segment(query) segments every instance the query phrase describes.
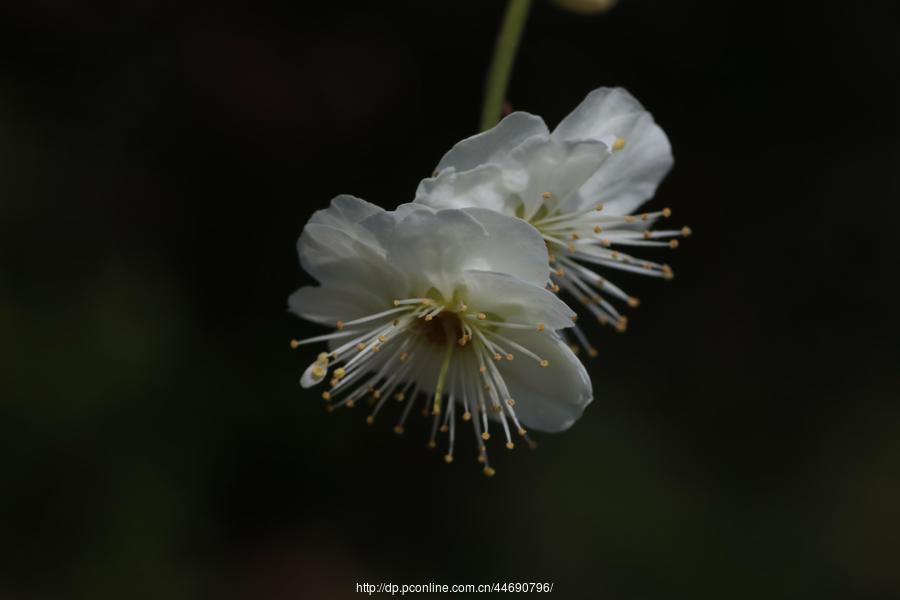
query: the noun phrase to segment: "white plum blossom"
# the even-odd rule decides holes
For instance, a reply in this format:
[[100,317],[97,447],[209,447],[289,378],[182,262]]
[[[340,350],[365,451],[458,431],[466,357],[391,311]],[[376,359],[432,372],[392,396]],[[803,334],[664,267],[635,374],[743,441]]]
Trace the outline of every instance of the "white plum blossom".
[[372,409],[366,420],[372,425],[388,403],[401,405],[394,430],[401,434],[415,404],[431,419],[430,447],[436,447],[439,432],[447,436],[446,462],[453,461],[458,418],[471,423],[484,471],[489,476],[495,472],[488,462],[486,441],[498,433],[512,450],[516,433],[532,444],[525,428],[551,432],[567,430],[593,398],[589,375],[557,331],[573,325],[573,312],[544,285],[549,275],[548,253],[539,232],[521,220],[479,207],[437,209],[409,203],[389,212],[352,196],[338,196],[328,208],[314,213],[297,243],[302,266],[321,285],[301,288],[289,297],[289,310],[298,316],[334,328],[334,332],[291,343],[294,348],[321,341],[328,344],[300,378],[303,388],[323,383],[327,410],[367,403]]
[[[609,299],[616,299],[635,307],[639,302],[596,271],[599,266],[669,279],[673,276],[670,266],[634,257],[622,248],[677,247],[677,237],[690,235],[690,228],[651,229],[660,218],[669,218],[670,209],[634,214],[637,209],[653,196],[658,185],[674,164],[668,138],[638,101],[622,88],[599,88],[592,93],[551,132],[541,118],[524,112],[511,113],[492,129],[457,143],[440,161],[433,176],[420,182],[414,202],[436,208],[482,207],[522,219],[538,230],[545,242],[553,268],[546,283],[552,290],[570,293],[602,324],[610,323],[623,332],[628,322]],[[577,325],[572,329],[581,346],[593,357],[597,353]]]

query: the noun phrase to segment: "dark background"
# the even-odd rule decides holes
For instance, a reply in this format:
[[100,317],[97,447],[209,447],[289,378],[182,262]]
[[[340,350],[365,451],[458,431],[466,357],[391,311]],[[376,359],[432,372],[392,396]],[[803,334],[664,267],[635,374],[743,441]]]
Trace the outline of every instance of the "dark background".
[[677,163],[650,207],[672,206],[676,225],[689,224],[696,233],[675,252],[658,255],[676,268],[672,283],[622,274],[616,281],[644,300],[625,335],[593,329],[601,354],[591,365],[597,399],[569,433],[539,436],[540,450],[493,451],[498,476],[486,480],[467,445],[451,467],[426,448],[426,423],[392,435],[390,419],[367,428],[361,412],[324,413],[318,394],[302,391],[296,381],[315,351],[290,352],[288,339],[317,331],[285,313],[287,294],[310,280],[299,270],[294,243],[310,213],[345,191],[389,208],[412,199],[415,186],[455,141],[476,132],[484,73],[503,6],[501,2],[282,2],[225,9],[213,2],[56,2],[45,0],[0,7],[0,598],[349,598],[362,581],[469,583],[552,580],[558,597],[652,598],[900,598],[900,418],[895,286],[900,152],[897,16],[890,2],[773,3],[625,0],[606,16],[582,17],[539,3],[528,26],[510,90],[511,104],[557,122],[595,86],[624,85],[648,107],[671,138]]

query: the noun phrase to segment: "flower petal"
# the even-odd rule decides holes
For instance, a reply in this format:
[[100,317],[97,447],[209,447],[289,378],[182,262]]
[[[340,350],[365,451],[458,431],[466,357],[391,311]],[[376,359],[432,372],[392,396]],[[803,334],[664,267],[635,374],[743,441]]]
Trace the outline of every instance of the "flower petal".
[[390,264],[415,278],[412,283],[418,287],[435,287],[449,300],[456,289],[462,272],[469,269],[500,271],[536,285],[543,285],[549,273],[546,250],[540,236],[534,228],[519,219],[488,210],[478,208],[434,210],[424,208],[410,212],[395,228],[387,249],[387,259]]
[[460,172],[451,167],[440,172],[436,177],[424,179],[419,183],[414,202],[438,209],[449,208],[461,208],[475,206],[503,212],[507,211],[510,194],[502,185],[503,171],[500,166],[493,164],[484,164],[469,170]]
[[375,260],[365,260],[357,258],[331,262],[328,266],[329,271],[324,284],[318,287],[309,286],[298,289],[287,299],[290,312],[308,320],[327,325],[332,326],[339,320],[347,321],[390,308],[394,299],[407,296],[409,292],[408,281],[404,275],[379,258]]
[[383,208],[351,195],[343,194],[333,198],[328,208],[316,211],[310,218],[308,223],[327,225],[340,229],[351,229],[367,217],[376,214],[385,212]]
[[584,367],[565,342],[553,333],[519,332],[507,336],[548,361],[549,365],[545,368],[537,367],[528,357],[518,356],[513,361],[502,361],[500,367],[511,396],[515,401],[515,412],[525,428],[554,433],[566,430],[576,421],[593,398],[591,381]]
[[523,112],[513,112],[491,129],[458,142],[451,150],[447,152],[438,164],[437,171],[452,167],[459,171],[469,170],[479,165],[497,161],[526,139],[534,135],[547,134],[548,130],[542,118]]
[[612,214],[629,214],[653,195],[660,182],[671,168],[674,163],[668,138],[652,117],[635,98],[622,88],[601,88],[591,92],[579,106],[559,124],[552,134],[558,140],[599,139],[613,135],[625,140],[625,147],[615,152],[597,172],[585,184],[577,195],[565,203],[565,210],[578,210],[591,203],[603,202],[606,210]]
[[578,190],[597,171],[610,155],[610,148],[606,143],[597,140],[559,141],[548,136],[534,136],[512,151],[508,159],[504,176],[504,184],[521,198],[524,209],[524,218],[529,219],[543,205],[553,208]]
[[329,266],[336,262],[362,257],[367,258],[384,254],[379,242],[372,236],[371,232],[360,226],[360,221],[387,212],[379,207],[353,196],[341,195],[333,199],[329,208],[316,211],[304,229],[297,243],[297,248],[301,264],[307,272],[321,282],[329,280]]
[[470,270],[461,275],[467,291],[466,300],[472,310],[495,314],[507,321],[534,325],[536,332],[539,324],[543,324],[548,331],[572,326],[573,311],[561,300],[546,288],[524,282],[504,273]]

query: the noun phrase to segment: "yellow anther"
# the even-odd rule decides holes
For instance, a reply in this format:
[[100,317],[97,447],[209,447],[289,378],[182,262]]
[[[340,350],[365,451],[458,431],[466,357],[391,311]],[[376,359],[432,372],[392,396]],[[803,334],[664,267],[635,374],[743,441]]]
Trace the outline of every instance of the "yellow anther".
[[396,393],[394,396],[395,399],[399,402],[401,402],[405,400],[405,394],[401,392],[402,393]]
[[670,239],[668,243],[670,248],[673,249],[677,249],[679,246],[679,241],[676,239]]
[[627,301],[629,305],[633,308],[637,308],[640,304],[640,300],[638,298],[634,297],[629,297]]
[[627,317],[620,317],[615,326],[616,330],[620,332],[626,331],[628,322]]
[[348,400],[346,404],[347,408],[354,408],[356,403],[355,400]]
[[689,237],[692,233],[691,227],[685,226],[681,228],[681,235],[685,237]]
[[574,232],[571,234],[571,238],[572,240],[576,240],[580,239],[580,237],[578,233]]
[[449,429],[448,425],[444,424],[440,427],[440,432],[445,433],[449,431]]
[[400,435],[404,433],[404,427],[401,425],[396,425],[393,429],[393,430],[395,434]]
[[604,326],[608,324],[609,320],[608,319],[605,315],[600,315],[596,318],[599,324]]
[[595,358],[597,357],[599,353],[595,348],[592,347],[588,349],[588,353],[590,358]]
[[601,241],[600,239],[600,244],[605,247],[610,247],[611,245],[611,241],[608,239],[602,239]]
[[371,349],[372,354],[373,353],[377,353],[380,352],[380,348],[378,345],[374,345]]
[[401,362],[406,361],[409,356],[409,354],[405,352],[402,352],[399,358],[399,359]]
[[519,435],[524,437],[527,433],[527,432],[524,428],[520,428],[519,427],[518,432]]
[[291,349],[295,349],[299,347],[300,344],[298,340],[293,339],[290,341],[290,345]]
[[502,406],[499,404],[492,404],[491,409],[493,413],[497,414],[501,412],[502,412]]
[[558,293],[560,290],[561,289],[559,285],[554,283],[551,288],[551,289],[554,293]]
[[490,477],[494,476],[496,472],[492,467],[488,466],[486,466],[483,471],[486,476]]
[[436,446],[437,445],[435,441],[433,440],[429,440],[427,444],[427,447],[430,449],[434,449]]
[[444,454],[444,459],[445,463],[449,464],[453,462],[453,455],[451,454],[446,454],[445,456]]
[[490,439],[490,434],[487,432],[483,432],[481,436],[482,439],[486,441]]
[[641,216],[641,220],[645,221],[645,222],[649,220],[649,213],[643,213]]
[[571,344],[569,347],[572,352],[577,355],[580,353],[580,347],[575,344]]
[[548,191],[546,191],[542,193],[542,198],[546,200],[551,198],[552,197],[552,193]]
[[612,251],[610,255],[612,259],[617,260],[618,260],[620,256],[618,252],[616,251]]
[[393,305],[396,307],[400,305],[401,303],[402,302],[398,299],[394,299],[393,301]]
[[542,359],[539,363],[540,367],[545,368],[549,366],[549,361],[546,359]]
[[674,277],[674,273],[670,266],[666,265],[662,265],[662,271],[664,279],[670,280]]
[[576,314],[572,314],[571,316],[570,314],[570,319],[574,322],[578,320],[578,315]]
[[336,327],[338,330],[342,330],[344,327],[344,322],[340,320],[339,319],[336,323]]
[[596,234],[600,234],[602,231],[602,227],[598,225],[596,225],[593,229],[594,233]]
[[486,371],[487,370],[485,366],[480,366],[479,368],[479,372],[482,374],[484,374]]
[[313,376],[317,379],[321,379],[326,375],[327,371],[326,369],[317,365],[318,366],[314,366],[311,372]]
[[543,323],[538,323],[537,325],[537,329],[539,332],[543,332],[545,329],[545,324]]
[[575,244],[573,243],[569,243],[567,246],[567,250],[571,253],[573,253],[575,252],[577,248]]
[[366,346],[366,344],[361,342],[356,345],[356,349],[359,351],[361,351],[365,350]]
[[627,223],[633,223],[636,221],[636,217],[632,215],[628,215],[624,217],[624,221]]
[[373,396],[376,400],[381,398],[381,390],[374,390],[372,393]]
[[433,320],[433,315],[429,314],[430,315],[426,315],[424,320],[429,322]]
[[530,449],[533,450],[537,449],[538,446],[536,442],[532,440],[529,440],[528,444]]
[[481,312],[477,313],[477,319],[480,320],[485,320],[487,317],[485,313]]
[[331,396],[330,392],[326,391],[324,391],[321,395],[322,398],[327,401],[331,400]]
[[649,240],[652,238],[652,233],[648,230],[647,230],[643,232],[643,235],[644,239]]
[[373,415],[369,415],[366,417],[366,421],[368,425],[373,425],[374,423],[374,417]]
[[625,146],[625,139],[618,137],[617,137],[613,143],[612,148],[615,151],[622,150]]
[[598,203],[595,208],[596,211],[602,211],[604,207],[604,204],[602,203]]
[[318,354],[316,361],[316,363],[321,364],[327,364],[329,357],[328,353],[323,352]]
[[338,379],[343,378],[346,374],[346,370],[342,367],[340,367],[334,370],[334,377]]
[[511,407],[513,407],[515,404],[515,400],[511,398],[510,398],[506,400],[507,405]]
[[386,337],[383,335],[379,335],[378,338],[379,342],[383,343],[386,341]]
[[483,454],[482,454],[477,457],[477,461],[480,463],[484,463],[486,459],[485,455]]
[[396,327],[397,326],[398,326],[400,322],[399,319],[395,319],[394,321],[393,319],[392,325]]
[[497,361],[498,361],[502,360],[503,356],[499,353],[495,353],[494,355],[494,359]]
[[556,259],[555,254],[554,256],[551,252],[549,255],[548,253],[548,262],[551,264],[555,263]]
[[431,415],[433,416],[437,416],[441,414],[441,409],[439,405],[433,405]]
[[662,211],[662,213],[663,217],[668,218],[671,216],[672,212],[670,208],[664,208]]
[[467,411],[463,413],[462,417],[463,421],[469,422],[467,421],[471,420],[472,416],[470,412]]
[[507,449],[511,450],[514,449],[515,445],[512,441],[508,441],[505,445]]

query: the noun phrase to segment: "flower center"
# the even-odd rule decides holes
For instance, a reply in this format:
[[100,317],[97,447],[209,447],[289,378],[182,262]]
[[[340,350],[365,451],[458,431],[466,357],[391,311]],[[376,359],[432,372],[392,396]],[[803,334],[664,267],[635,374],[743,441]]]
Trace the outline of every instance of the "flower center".
[[391,308],[349,321],[337,321],[335,332],[291,343],[293,348],[310,343],[328,341],[333,350],[320,353],[301,378],[301,385],[307,388],[325,381],[331,372],[330,389],[322,393],[329,411],[342,406],[351,408],[366,397],[374,407],[367,420],[371,425],[389,397],[406,404],[394,432],[401,433],[414,402],[420,395],[424,397],[422,411],[424,416],[432,415],[432,432],[428,447],[435,447],[437,432],[449,433],[449,445],[445,460],[452,463],[455,438],[455,416],[458,408],[462,410],[461,420],[472,422],[479,448],[479,460],[488,476],[494,472],[488,463],[485,442],[490,439],[490,420],[499,421],[506,438],[506,447],[512,449],[511,430],[516,431],[534,446],[515,414],[515,404],[498,363],[521,358],[534,360],[541,367],[549,366],[548,362],[511,337],[509,332],[522,329],[544,331],[544,325],[508,321],[497,315],[471,310],[463,300],[449,306],[428,297],[394,300]]

